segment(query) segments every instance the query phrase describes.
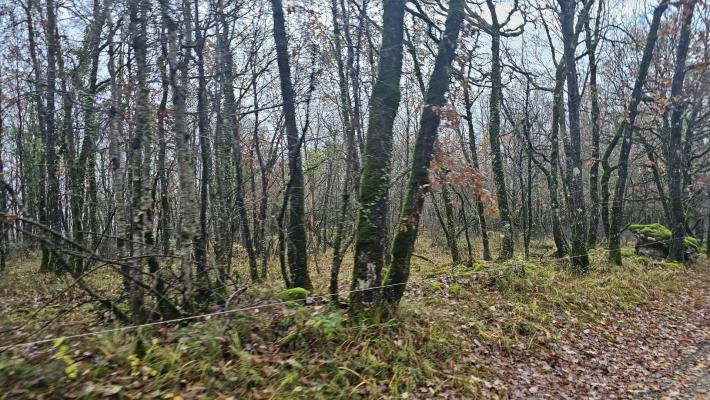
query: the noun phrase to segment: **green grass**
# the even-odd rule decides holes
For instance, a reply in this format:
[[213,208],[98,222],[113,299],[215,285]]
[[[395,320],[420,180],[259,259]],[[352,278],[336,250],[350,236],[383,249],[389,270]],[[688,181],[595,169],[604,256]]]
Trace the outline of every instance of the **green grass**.
[[[254,397],[279,399],[394,398],[451,393],[465,398],[475,397],[481,383],[494,378],[475,355],[475,341],[506,351],[541,346],[556,340],[560,324],[585,324],[613,311],[630,311],[692,285],[691,276],[684,266],[629,254],[624,257],[624,267],[608,266],[604,250],[591,251],[592,270],[584,275],[572,273],[563,262],[549,261],[537,263],[516,259],[503,263],[477,262],[473,268],[449,266],[445,255],[427,244],[420,254],[430,260],[418,259],[407,294],[396,319],[376,325],[351,325],[344,312],[321,303],[305,307],[299,303],[231,314],[225,318],[196,322],[186,326],[144,328],[139,331],[117,333],[0,353],[0,387],[7,388],[0,398],[55,398],[65,396],[88,399],[110,396],[121,398],[140,397],[149,399]],[[34,283],[2,284],[8,304],[16,306],[46,290],[56,290],[66,284],[50,276],[39,276]],[[275,279],[253,290],[272,297],[260,301],[304,296],[301,291],[281,291]],[[96,310],[79,308],[80,322],[96,315]],[[30,275],[17,266],[10,279],[27,279]],[[314,274],[316,287],[323,286],[328,274]],[[29,314],[12,314],[17,320]]]

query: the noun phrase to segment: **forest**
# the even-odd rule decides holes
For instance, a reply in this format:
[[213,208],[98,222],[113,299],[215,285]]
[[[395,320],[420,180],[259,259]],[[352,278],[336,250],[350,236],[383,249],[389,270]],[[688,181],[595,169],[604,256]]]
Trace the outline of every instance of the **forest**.
[[239,399],[698,398],[710,395],[710,2],[697,0],[0,0],[0,389],[0,399]]

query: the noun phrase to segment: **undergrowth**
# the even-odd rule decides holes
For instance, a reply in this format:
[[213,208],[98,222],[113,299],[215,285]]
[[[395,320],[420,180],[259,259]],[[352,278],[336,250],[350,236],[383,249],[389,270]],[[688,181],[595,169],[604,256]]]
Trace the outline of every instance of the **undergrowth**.
[[[628,312],[693,284],[683,266],[632,255],[624,258],[624,267],[608,266],[603,251],[591,252],[592,267],[587,275],[572,274],[565,264],[551,261],[537,263],[516,259],[501,264],[478,262],[469,268],[464,266],[431,268],[414,277],[396,320],[370,325],[351,325],[344,311],[316,302],[307,306],[293,302],[277,307],[232,314],[227,318],[202,321],[180,327],[161,327],[75,340],[58,340],[53,345],[14,349],[0,354],[0,387],[5,388],[0,398],[95,398],[100,397],[156,399],[212,398],[281,398],[296,399],[436,397],[449,393],[463,397],[473,397],[493,381],[485,367],[485,349],[491,347],[505,351],[541,346],[556,340],[560,325],[572,326],[595,320],[612,312]],[[303,297],[301,293],[271,291],[275,297]]]

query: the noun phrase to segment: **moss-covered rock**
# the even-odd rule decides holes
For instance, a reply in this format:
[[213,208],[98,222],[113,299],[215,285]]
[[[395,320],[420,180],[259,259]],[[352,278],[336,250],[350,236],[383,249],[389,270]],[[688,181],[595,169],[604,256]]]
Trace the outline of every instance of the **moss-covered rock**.
[[[636,247],[636,254],[656,258],[667,258],[669,254],[672,236],[671,230],[659,223],[652,224],[631,224],[628,229],[635,234],[637,240]],[[696,257],[700,247],[700,242],[692,236],[684,237],[684,244],[686,259],[692,260]]]
[[652,224],[634,224],[630,225],[628,229],[632,232],[638,236],[641,235],[656,241],[666,241],[670,240],[672,236],[672,232],[667,228],[663,225],[656,223]]
[[626,247],[622,247],[620,250],[622,256],[625,257],[630,257],[634,255],[635,254],[635,250],[632,248]]
[[687,236],[684,240],[684,244],[686,247],[690,247],[698,251],[700,250],[700,241],[696,238],[691,236]]
[[296,288],[292,288],[284,290],[278,293],[278,298],[282,301],[302,301],[306,300],[309,294],[309,291],[303,288],[297,287]]

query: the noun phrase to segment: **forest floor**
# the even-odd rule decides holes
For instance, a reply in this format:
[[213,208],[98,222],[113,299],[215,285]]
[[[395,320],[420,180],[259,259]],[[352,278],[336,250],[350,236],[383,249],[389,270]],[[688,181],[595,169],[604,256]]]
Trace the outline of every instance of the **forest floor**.
[[[70,335],[114,326],[77,291],[70,291],[49,307],[40,307],[69,284],[67,280],[35,273],[37,261],[31,258],[10,266],[0,281],[0,345],[63,336],[67,337],[39,345],[14,347],[0,351],[0,399],[42,398],[215,399],[447,398],[451,399],[488,398],[659,398],[710,399],[710,263],[703,257],[690,267],[633,255],[632,249],[624,249],[624,268],[609,267],[601,250],[592,252],[592,269],[588,275],[574,275],[558,262],[544,258],[534,262],[516,259],[502,264],[477,262],[471,267],[438,266],[446,263],[433,246],[422,246],[398,318],[384,323],[365,326],[349,325],[344,310],[334,309],[316,297],[306,301],[254,308],[250,305],[278,303],[278,281],[248,289],[230,308],[243,310],[181,326],[165,325],[77,338]],[[115,276],[96,276],[90,283],[107,293],[117,289]],[[327,283],[327,271],[314,272],[317,294]]]

